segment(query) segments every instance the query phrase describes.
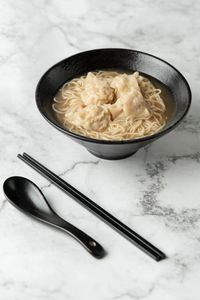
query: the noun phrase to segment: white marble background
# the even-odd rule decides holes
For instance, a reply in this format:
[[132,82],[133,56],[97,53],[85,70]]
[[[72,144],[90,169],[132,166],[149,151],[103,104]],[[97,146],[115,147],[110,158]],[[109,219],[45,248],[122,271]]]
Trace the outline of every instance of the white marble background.
[[[52,0],[48,1],[24,0],[0,0],[0,162],[1,186],[6,177],[13,175],[26,176],[37,183],[58,213],[69,221],[78,226],[99,241],[108,251],[108,256],[101,260],[95,260],[75,241],[67,235],[28,218],[12,207],[6,200],[1,189],[0,194],[0,300],[34,300],[38,299],[59,300],[132,300],[198,300],[200,296],[200,161],[200,104],[199,93],[200,71],[200,1],[131,0],[127,1]],[[131,48],[149,52],[167,60],[178,68],[187,78],[191,86],[193,94],[193,103],[189,114],[181,126],[149,147],[140,151],[136,155],[122,161],[106,161],[98,159],[91,155],[83,148],[52,128],[39,114],[35,105],[34,94],[36,83],[45,70],[58,61],[80,51],[102,47],[120,47]],[[165,252],[169,258],[159,263],[155,262],[94,216],[45,180],[16,158],[17,153],[28,152],[145,237]]]

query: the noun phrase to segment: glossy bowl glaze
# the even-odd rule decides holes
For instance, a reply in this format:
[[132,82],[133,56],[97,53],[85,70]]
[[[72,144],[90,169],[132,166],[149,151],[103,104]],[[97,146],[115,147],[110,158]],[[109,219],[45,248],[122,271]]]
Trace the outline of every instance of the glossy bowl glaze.
[[[53,66],[43,75],[38,84],[36,90],[36,101],[39,111],[50,124],[63,133],[85,147],[91,153],[98,157],[106,159],[121,159],[129,156],[135,153],[142,147],[154,141],[174,129],[183,119],[187,113],[191,103],[191,93],[190,88],[186,80],[180,72],[167,62],[159,58],[149,54],[134,50],[110,48],[112,49],[98,49],[79,53],[63,60]],[[53,98],[61,86],[67,81],[85,74],[90,71],[101,70],[107,69],[126,70],[130,72],[137,71],[153,77],[165,85],[172,95],[174,104],[174,112],[164,128],[159,132],[153,135],[141,138],[121,141],[109,141],[99,140],[79,135],[71,132],[61,126],[55,116],[52,106]]]

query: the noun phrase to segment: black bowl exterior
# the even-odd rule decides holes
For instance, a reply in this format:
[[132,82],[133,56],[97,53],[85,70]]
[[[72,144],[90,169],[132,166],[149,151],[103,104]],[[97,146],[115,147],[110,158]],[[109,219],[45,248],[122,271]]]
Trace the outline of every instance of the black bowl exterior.
[[[187,113],[191,103],[191,93],[189,85],[181,73],[172,66],[163,60],[149,54],[134,50],[122,49],[98,49],[80,53],[65,59],[52,67],[43,75],[38,84],[36,91],[36,101],[40,112],[46,119],[52,125],[88,149],[87,150],[98,157],[109,159],[120,159],[129,156],[137,151],[142,147],[155,140],[173,129],[177,126]],[[135,139],[123,141],[110,141],[98,140],[78,135],[67,130],[60,125],[55,116],[52,106],[53,98],[59,89],[65,82],[82,75],[90,71],[101,70],[107,69],[118,69],[132,71],[138,71],[149,75],[157,79],[164,84],[171,92],[175,106],[173,115],[163,130],[151,136],[144,137],[139,139]]]
[[122,159],[130,156],[137,152],[140,148],[148,144],[153,141],[143,141],[136,143],[131,143],[127,144],[127,143],[122,144],[116,143],[118,144],[110,144],[104,143],[106,144],[100,144],[94,143],[89,141],[79,140],[72,138],[74,140],[85,147],[89,152],[97,157],[104,159],[113,160]]

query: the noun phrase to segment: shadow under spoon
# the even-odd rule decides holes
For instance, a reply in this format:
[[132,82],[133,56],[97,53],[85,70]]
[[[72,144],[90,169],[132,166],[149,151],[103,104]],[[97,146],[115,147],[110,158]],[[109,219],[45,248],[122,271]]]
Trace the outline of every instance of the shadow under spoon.
[[103,257],[105,254],[103,247],[93,239],[82,231],[77,228],[60,217],[57,214],[51,207],[44,196],[40,189],[31,181],[23,177],[16,176],[6,179],[3,185],[3,189],[6,197],[11,204],[24,213],[38,220],[63,230],[69,234],[81,243],[94,257],[99,258]]

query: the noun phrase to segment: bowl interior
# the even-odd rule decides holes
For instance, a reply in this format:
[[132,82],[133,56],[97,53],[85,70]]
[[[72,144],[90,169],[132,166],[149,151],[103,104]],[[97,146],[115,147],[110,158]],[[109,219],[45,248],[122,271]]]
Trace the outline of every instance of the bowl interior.
[[165,127],[162,131],[164,131],[172,127],[180,121],[189,109],[191,98],[190,89],[185,79],[178,70],[166,62],[154,56],[137,51],[124,49],[99,49],[80,53],[70,57],[58,63],[49,69],[42,77],[38,84],[36,91],[36,99],[38,107],[43,116],[53,125],[59,129],[67,133],[68,131],[59,124],[52,109],[52,101],[59,88],[67,81],[80,76],[90,71],[111,69],[122,70],[126,70],[129,72],[138,71],[153,77],[163,84],[171,96],[171,101],[174,103],[173,108],[173,113],[169,119]]

